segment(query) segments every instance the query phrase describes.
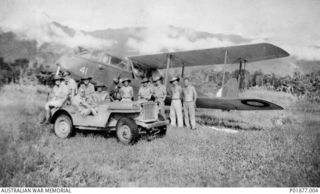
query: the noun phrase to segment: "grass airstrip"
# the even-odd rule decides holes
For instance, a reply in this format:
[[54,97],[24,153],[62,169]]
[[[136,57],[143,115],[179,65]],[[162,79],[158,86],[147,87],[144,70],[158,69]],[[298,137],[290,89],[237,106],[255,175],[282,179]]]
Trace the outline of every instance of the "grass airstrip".
[[39,124],[39,119],[46,97],[43,91],[47,88],[40,86],[30,86],[8,85],[0,89],[0,186],[90,186],[113,187],[171,187],[175,186],[198,187],[236,187],[267,186],[283,187],[306,186],[320,186],[320,105],[310,103],[302,99],[298,99],[290,94],[265,90],[260,88],[248,90],[242,93],[242,97],[259,98],[269,100],[283,106],[286,110],[278,111],[235,111],[225,112],[218,110],[197,110],[197,116],[198,130],[192,131],[185,128],[169,128],[166,136],[148,141],[142,138],[138,143],[132,146],[128,146],[118,143],[114,136],[101,133],[77,133],[74,137],[67,139],[58,139],[52,131],[52,125],[43,126]]

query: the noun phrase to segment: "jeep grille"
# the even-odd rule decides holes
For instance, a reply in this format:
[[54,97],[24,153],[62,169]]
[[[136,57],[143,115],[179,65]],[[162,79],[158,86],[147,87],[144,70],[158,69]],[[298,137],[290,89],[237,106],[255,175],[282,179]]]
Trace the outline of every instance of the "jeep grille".
[[145,122],[157,120],[158,118],[158,107],[156,103],[152,102],[146,102],[142,104],[144,105],[143,106],[142,113],[143,113],[142,117]]

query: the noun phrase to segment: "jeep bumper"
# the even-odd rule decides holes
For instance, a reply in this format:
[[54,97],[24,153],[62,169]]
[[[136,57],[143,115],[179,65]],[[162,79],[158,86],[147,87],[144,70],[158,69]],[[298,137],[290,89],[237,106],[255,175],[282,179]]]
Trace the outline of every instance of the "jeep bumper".
[[169,124],[169,121],[167,120],[163,121],[158,121],[151,123],[147,123],[139,121],[136,121],[137,125],[147,129],[150,129],[158,127],[165,126]]

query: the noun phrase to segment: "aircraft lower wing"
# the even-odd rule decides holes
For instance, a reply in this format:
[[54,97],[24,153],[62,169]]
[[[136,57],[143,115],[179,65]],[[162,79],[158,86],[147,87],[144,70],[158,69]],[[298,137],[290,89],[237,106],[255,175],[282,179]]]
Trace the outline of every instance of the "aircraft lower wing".
[[[198,98],[196,102],[196,107],[199,108],[215,109],[226,110],[278,110],[283,110],[283,107],[282,107],[278,105],[264,100],[258,99],[251,99],[231,98]],[[168,96],[165,102],[166,105],[170,105],[171,100]]]

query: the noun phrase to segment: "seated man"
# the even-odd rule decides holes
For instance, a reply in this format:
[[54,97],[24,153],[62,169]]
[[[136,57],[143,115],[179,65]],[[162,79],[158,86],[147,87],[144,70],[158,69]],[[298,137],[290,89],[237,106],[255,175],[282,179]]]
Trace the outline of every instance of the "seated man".
[[108,91],[106,91],[106,87],[107,88],[101,81],[101,83],[97,83],[96,87],[97,91],[92,95],[92,101],[96,104],[100,104],[104,102],[110,102],[110,96]]
[[91,83],[90,82],[92,78],[93,77],[86,76],[84,77],[83,78],[82,76],[81,81],[83,84],[81,84],[81,87],[83,87],[85,91],[86,96],[88,97],[94,93],[95,92],[94,87],[95,86]]
[[57,75],[54,77],[55,85],[52,90],[51,95],[52,96],[50,100],[45,104],[45,112],[46,110],[45,118],[43,121],[43,123],[47,123],[49,120],[51,116],[51,109],[55,108],[59,108],[63,106],[63,105],[67,100],[69,96],[69,89],[63,84],[62,83],[63,78]]
[[142,83],[142,85],[139,89],[138,96],[138,100],[141,101],[148,101],[150,100],[153,93],[152,89],[149,85],[149,80],[146,78],[144,78],[141,83]]
[[72,100],[72,104],[77,107],[80,112],[81,115],[83,116],[87,116],[91,114],[95,115],[93,116],[97,115],[98,112],[96,108],[91,104],[86,96],[85,91],[86,90],[82,87],[80,87],[78,91],[78,93]]
[[65,79],[65,84],[68,88],[70,91],[69,90],[70,96],[72,99],[77,93],[77,85],[76,81],[72,78],[71,77],[71,73],[69,71],[65,71],[64,73],[63,71],[64,81]]

